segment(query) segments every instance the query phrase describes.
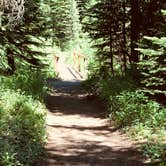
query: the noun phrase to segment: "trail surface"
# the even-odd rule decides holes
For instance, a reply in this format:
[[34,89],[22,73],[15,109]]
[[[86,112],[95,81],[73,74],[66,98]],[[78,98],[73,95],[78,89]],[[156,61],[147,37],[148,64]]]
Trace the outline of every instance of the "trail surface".
[[[80,82],[75,80],[69,76],[71,74],[67,67],[68,66],[63,66],[62,70],[66,69],[67,74],[67,78],[63,78],[62,77],[63,81],[52,81],[51,84],[55,90],[48,96],[46,103],[48,108],[47,121],[47,133],[48,141],[45,147],[45,155],[39,163],[38,166],[141,166],[149,164],[144,164],[144,160],[142,156],[135,149],[133,144],[129,141],[125,135],[123,135],[118,131],[111,127],[110,122],[106,119],[106,115],[103,107],[96,99],[87,97],[84,91],[80,87]],[[65,76],[63,71],[60,76]],[[68,80],[71,78],[71,81]]]

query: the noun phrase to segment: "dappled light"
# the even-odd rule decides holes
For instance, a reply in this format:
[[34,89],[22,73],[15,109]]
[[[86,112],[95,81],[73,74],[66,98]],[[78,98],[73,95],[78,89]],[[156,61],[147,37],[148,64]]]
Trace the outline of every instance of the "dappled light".
[[0,0],[0,166],[166,166],[166,56],[166,4],[164,0],[60,0]]
[[89,100],[85,91],[79,87],[80,82],[68,81],[58,81],[51,85],[54,87],[54,92],[48,97],[46,102],[48,110],[47,119],[47,130],[48,142],[45,148],[46,152],[46,156],[40,164],[44,163],[43,166],[51,164],[72,165],[70,166],[77,165],[124,165],[128,166],[133,165],[147,165],[142,163],[146,162],[142,157],[142,156],[124,134],[122,134],[115,128],[110,126],[110,122],[105,118],[106,116],[105,107],[98,103],[97,99]]

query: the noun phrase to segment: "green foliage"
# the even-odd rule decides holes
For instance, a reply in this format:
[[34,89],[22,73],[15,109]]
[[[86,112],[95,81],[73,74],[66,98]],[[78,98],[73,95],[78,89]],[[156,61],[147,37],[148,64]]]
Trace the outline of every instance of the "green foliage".
[[46,59],[48,63],[47,66],[48,67],[46,67],[41,71],[45,74],[42,74],[46,77],[44,78],[53,79],[57,79],[58,78],[58,74],[56,70],[55,72],[54,56],[52,55],[47,56],[47,59]]
[[130,126],[135,125],[141,123],[145,124],[147,127],[151,127],[155,130],[157,128],[161,129],[162,128],[166,125],[166,121],[164,117],[166,116],[166,109],[162,108],[158,103],[154,101],[150,101],[147,96],[146,96],[142,93],[135,91],[137,92],[131,92],[125,91],[121,93],[122,94],[115,96],[117,97],[110,96],[110,102],[109,100],[110,105],[110,109],[109,109],[111,113],[110,115],[111,119],[113,119],[118,126]]
[[166,162],[164,161],[162,162],[161,162],[159,166],[166,166]]
[[0,127],[0,163],[5,166],[14,165],[20,165],[19,163],[24,165],[33,163],[40,154],[41,154],[44,142],[45,142],[45,108],[39,101],[35,100],[30,96],[27,96],[18,91],[16,92],[12,90],[8,89],[1,89],[0,92],[1,95],[0,100],[1,111],[0,124],[2,124]]
[[71,36],[72,38],[72,13],[70,11],[71,5],[72,5],[70,0],[64,1],[60,1],[56,0],[58,1],[53,1],[51,5],[52,9],[51,14],[52,18],[51,18],[53,22],[54,41],[60,48],[64,49],[65,46],[68,41],[69,43]]
[[152,161],[161,160],[161,158],[162,158],[164,162],[164,159],[166,154],[165,149],[166,151],[166,144],[160,142],[156,142],[154,143],[152,139],[152,141],[150,140],[149,142],[144,145],[143,146],[144,155],[152,159]]
[[37,70],[32,68],[28,67],[21,67],[21,69],[17,70],[15,74],[9,77],[0,77],[0,165],[7,166],[17,166],[30,165],[41,155],[43,150],[43,146],[45,142],[45,122],[46,108],[42,102],[47,90],[45,83],[45,77],[46,79],[45,73],[42,73],[42,70]]
[[23,93],[27,95],[31,95],[35,98],[39,99],[43,99],[44,95],[45,95],[47,90],[46,85],[46,81],[45,83],[46,75],[41,71],[43,70],[33,69],[32,69],[28,67],[23,67],[19,70],[17,70],[15,74],[9,77],[2,77],[1,75],[0,80],[1,86],[8,89],[12,89],[16,91],[18,90],[23,92]]
[[164,159],[165,151],[165,140],[166,134],[165,130],[166,126],[166,119],[165,121],[166,113],[166,109],[158,104],[157,102],[150,100],[149,99],[144,93],[137,91],[124,91],[119,94],[120,95],[114,96],[110,96],[109,103],[109,108],[110,114],[109,116],[112,121],[114,121],[114,124],[119,127],[124,127],[128,134],[137,139],[139,141],[143,139],[147,140],[147,143],[143,144],[143,153],[153,161],[160,160]]
[[142,60],[138,63],[138,67],[141,72],[142,76],[142,80],[141,80],[144,87],[144,91],[148,92],[149,93],[154,96],[157,96],[158,100],[159,101],[165,103],[165,101],[163,100],[166,95],[165,83],[165,79],[166,66],[165,68],[166,63],[165,59],[166,47],[166,38],[164,37],[159,38],[155,37],[143,37],[146,39],[147,47],[145,44],[144,48],[139,49],[139,50],[142,54]]
[[[93,45],[97,48],[97,54],[98,60],[102,63],[104,63],[100,66],[104,66],[103,65],[108,67],[108,69],[113,68],[113,59],[112,36],[112,32],[111,32],[114,28],[117,21],[117,17],[116,16],[111,14],[113,9],[113,11],[120,11],[116,10],[117,5],[114,1],[112,4],[109,0],[105,0],[103,1],[99,1],[93,5],[90,9],[87,10],[87,18],[85,17],[84,25],[85,29],[89,34],[90,36],[94,41]],[[118,25],[116,28],[118,29]],[[103,71],[103,73],[105,72],[107,71]],[[88,22],[87,20],[88,18]]]
[[[165,56],[166,51],[165,30],[165,19],[162,14],[162,12],[165,16],[165,10],[160,10],[165,7],[165,0],[147,1],[139,1],[134,0],[130,1],[99,0],[86,10],[82,21],[84,24],[85,29],[93,40],[93,44],[97,49],[96,56],[90,66],[91,72],[89,76],[89,80],[85,84],[90,90],[106,100],[108,102],[110,113],[110,119],[114,121],[115,125],[125,128],[126,131],[139,140],[147,141],[144,150],[145,154],[153,160],[163,160],[165,156],[165,144],[164,139],[166,138],[165,133],[166,123],[165,119],[166,115],[166,110],[164,106],[151,99],[154,99],[165,104],[165,75],[166,71]],[[125,77],[116,77],[117,72]],[[86,1],[83,1],[84,10],[87,3]],[[136,49],[140,41],[141,45],[139,49]],[[146,37],[142,40],[139,40],[144,36],[149,36],[151,37]],[[137,54],[139,50],[141,54]],[[138,61],[138,65],[134,63]],[[115,78],[111,76],[115,74]],[[118,69],[120,65],[121,70]],[[153,140],[155,136],[155,141]]]
[[121,76],[119,75],[105,79],[102,79],[100,74],[99,76],[96,72],[94,76],[93,73],[85,83],[85,87],[93,93],[95,93],[101,97],[107,100],[109,100],[110,95],[111,96],[115,97],[113,96],[119,95],[122,91],[126,90],[130,91],[136,89],[137,85],[137,83],[133,81],[130,77],[126,76]]
[[4,75],[13,74],[17,68],[21,67],[19,66],[18,66],[17,62],[21,63],[25,65],[30,64],[34,67],[39,67],[43,66],[41,59],[45,54],[41,51],[39,51],[39,47],[40,49],[42,47],[44,42],[43,38],[46,34],[48,38],[50,35],[47,31],[47,27],[44,25],[48,23],[45,12],[43,12],[42,7],[42,6],[47,3],[40,0],[35,0],[37,1],[29,0],[28,0],[24,3],[25,9],[24,17],[13,27],[8,26],[4,28],[0,28],[0,34],[1,32],[0,41],[0,53],[3,58],[4,59],[0,59],[5,66],[3,64],[3,68],[0,64],[0,74]]
[[50,6],[51,10],[50,15],[51,20],[52,20],[51,27],[53,32],[52,36],[53,40],[53,43],[59,47],[64,51],[68,46],[71,42],[75,42],[72,44],[76,44],[77,39],[80,37],[81,27],[81,25],[79,19],[79,15],[77,7],[77,3],[75,0],[71,0],[61,1],[57,0],[55,1],[51,1]]
[[2,164],[5,166],[22,166],[24,165],[20,164],[20,162],[15,159],[15,155],[17,154],[11,153],[11,154],[7,152],[3,154],[1,154],[2,156],[1,163],[2,161],[1,165]]

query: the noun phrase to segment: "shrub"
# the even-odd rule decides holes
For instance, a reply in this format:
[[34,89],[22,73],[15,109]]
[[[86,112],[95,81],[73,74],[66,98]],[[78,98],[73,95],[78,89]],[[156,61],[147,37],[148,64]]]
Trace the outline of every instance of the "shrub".
[[166,145],[165,142],[166,134],[165,130],[166,124],[166,109],[160,105],[156,102],[148,99],[148,97],[144,95],[145,94],[138,91],[128,92],[130,91],[124,91],[119,94],[121,95],[114,96],[110,96],[109,104],[110,118],[114,121],[116,126],[124,127],[129,134],[135,138],[142,139],[146,140],[146,142],[143,146],[143,153],[148,157],[152,159],[152,161],[161,160],[163,160],[165,155],[165,149]]
[[84,82],[84,85],[86,89],[93,93],[94,93],[99,96],[103,99],[109,100],[110,96],[115,96],[119,94],[123,91],[126,90],[130,91],[135,89],[136,87],[136,83],[129,77],[122,76],[118,75],[119,76],[112,77],[108,79],[101,79],[98,77],[93,77],[90,79]]
[[111,117],[115,120],[117,125],[122,126],[129,126],[141,123],[145,124],[147,126],[156,128],[156,127],[160,128],[164,126],[166,123],[166,121],[164,117],[166,117],[166,109],[161,107],[157,102],[148,99],[148,97],[143,94],[137,91],[135,92],[131,92],[125,91],[120,94],[121,95],[115,96],[110,96],[110,102],[109,100],[110,106],[110,117]]
[[148,157],[149,159],[150,157],[152,161],[163,160],[163,162],[166,156],[166,151],[165,153],[166,148],[166,144],[162,143],[158,141],[156,142],[152,142],[154,141],[150,140],[145,144],[144,144],[142,148],[143,150],[144,155]]
[[33,163],[36,159],[42,152],[43,145],[45,141],[45,108],[40,102],[36,100],[32,97],[21,93],[21,92],[7,89],[3,90],[1,88],[0,95],[1,93],[0,100],[0,125],[1,123],[0,130],[0,164],[7,166],[21,165],[21,164],[25,165],[29,165]]
[[25,93],[24,94],[33,96],[34,98],[38,99],[42,99],[46,93],[47,90],[45,82],[46,79],[44,74],[43,74],[41,70],[37,69],[33,69],[33,70],[28,67],[26,69],[24,66],[24,68],[17,71],[16,72],[13,76],[7,77],[1,77],[0,80],[1,88],[3,85],[3,88],[12,89],[18,91],[16,90],[20,90]]
[[101,82],[97,83],[98,87],[100,87],[99,90],[101,94],[102,97],[108,99],[108,101],[110,96],[115,96],[119,94],[123,91],[126,90],[130,90],[128,91],[135,89],[135,86],[133,81],[129,78],[127,78],[122,76],[118,76],[116,77],[111,77],[110,79],[99,81]]

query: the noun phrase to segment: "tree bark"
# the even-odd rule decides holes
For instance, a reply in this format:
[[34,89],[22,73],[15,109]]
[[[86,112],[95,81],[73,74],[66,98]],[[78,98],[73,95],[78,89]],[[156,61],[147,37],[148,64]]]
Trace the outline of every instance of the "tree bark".
[[124,16],[122,29],[123,39],[123,66],[125,73],[127,69],[127,65],[126,62],[127,64],[126,51],[127,53],[126,46],[127,41],[126,38],[126,1],[123,1],[123,5],[122,3],[123,7],[123,12]]
[[9,66],[8,73],[10,75],[14,74],[16,67],[15,68],[15,63],[14,58],[10,49],[8,47],[7,52],[7,61]]
[[139,0],[130,0],[131,8],[131,52],[130,59],[129,59],[131,63],[135,63],[139,61],[138,53],[139,52],[135,49],[138,48],[138,44],[137,44],[139,39],[140,31],[140,15]]

